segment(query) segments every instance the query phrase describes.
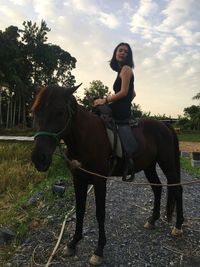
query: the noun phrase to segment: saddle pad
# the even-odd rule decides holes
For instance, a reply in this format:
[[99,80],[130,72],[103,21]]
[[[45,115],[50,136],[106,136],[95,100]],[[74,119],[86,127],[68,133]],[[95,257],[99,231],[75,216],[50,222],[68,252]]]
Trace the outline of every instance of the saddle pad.
[[[120,158],[124,157],[123,156],[123,153],[120,139],[118,134],[117,133],[117,137],[116,152],[116,156]],[[108,128],[106,128],[108,138],[110,142],[112,150],[114,149],[114,134],[112,130]]]

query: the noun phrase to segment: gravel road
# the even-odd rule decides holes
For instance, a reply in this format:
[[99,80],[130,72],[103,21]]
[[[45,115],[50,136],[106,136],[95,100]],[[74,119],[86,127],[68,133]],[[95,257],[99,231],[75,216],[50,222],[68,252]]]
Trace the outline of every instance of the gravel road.
[[[200,189],[198,185],[184,187],[184,211],[185,221],[183,227],[184,232],[183,237],[175,238],[171,237],[170,233],[174,223],[168,224],[164,217],[166,201],[166,188],[163,189],[161,212],[161,218],[156,225],[156,229],[152,230],[147,230],[142,228],[151,212],[153,199],[153,195],[150,187],[135,186],[131,183],[122,182],[120,179],[113,178],[108,181],[107,192],[106,225],[107,241],[104,252],[104,263],[100,266],[105,267],[124,267],[128,266],[135,267],[168,267],[166,266],[196,267],[200,267],[200,199],[199,195]],[[51,220],[31,230],[29,234],[10,262],[5,266],[19,267],[44,266],[48,259],[57,241],[61,226],[62,220],[57,216],[52,220],[54,214],[49,214]],[[83,267],[90,266],[88,261],[95,247],[97,240],[97,225],[95,217],[94,195],[92,190],[88,197],[87,210],[84,226],[84,237],[80,242],[78,246],[76,255],[68,258],[63,255],[63,249],[67,241],[72,234],[75,224],[74,218],[67,222],[62,240],[58,250],[52,262],[51,266],[56,267]],[[136,175],[135,182],[147,182],[142,171]],[[190,181],[196,178],[182,171],[182,181]],[[165,181],[162,172],[158,169],[159,176],[164,183]],[[62,207],[65,198],[55,205]],[[65,210],[60,208],[60,212],[64,214]]]

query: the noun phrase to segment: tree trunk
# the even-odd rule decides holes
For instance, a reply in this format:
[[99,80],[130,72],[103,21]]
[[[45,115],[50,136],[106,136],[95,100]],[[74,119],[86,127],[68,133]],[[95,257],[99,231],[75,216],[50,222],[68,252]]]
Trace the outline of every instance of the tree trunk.
[[19,95],[18,106],[18,124],[20,124],[21,116],[21,95]]
[[8,95],[7,106],[7,115],[6,124],[6,128],[9,128],[9,121],[10,113],[9,115],[10,111],[10,98]]
[[2,97],[1,88],[0,90],[0,127],[4,126],[3,125],[3,121],[2,112]]
[[9,127],[12,128],[12,124],[13,112],[13,106],[12,93],[10,96],[10,114],[9,123]]
[[13,113],[12,126],[12,127],[16,127],[15,126],[16,122],[15,124],[16,120],[16,101],[17,103],[16,97],[14,101]]
[[22,108],[23,114],[22,113],[23,119],[23,123],[22,121],[23,129],[26,125],[26,105],[25,100],[23,95],[23,110]]

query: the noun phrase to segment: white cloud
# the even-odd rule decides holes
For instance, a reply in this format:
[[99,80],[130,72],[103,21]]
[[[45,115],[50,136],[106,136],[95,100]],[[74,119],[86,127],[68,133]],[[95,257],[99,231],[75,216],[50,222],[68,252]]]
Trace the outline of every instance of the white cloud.
[[116,28],[119,24],[120,24],[118,19],[117,19],[115,15],[111,14],[106,14],[108,13],[101,12],[100,15],[99,20],[109,28],[112,29]]
[[174,66],[176,68],[180,69],[186,66],[188,61],[185,55],[181,55],[181,54],[177,56],[172,60],[172,66]]
[[185,24],[186,21],[196,12],[196,8],[200,8],[200,5],[196,2],[200,2],[199,1],[193,0],[170,0],[168,3],[167,7],[162,12],[162,14],[166,17],[158,28],[161,31],[167,31],[167,32],[172,30],[173,31],[175,27],[177,27],[181,25],[181,24]]
[[135,33],[139,32],[140,30],[144,28],[149,29],[151,28],[151,24],[142,16],[140,14],[136,14],[132,17],[130,25],[131,26],[130,30]]
[[185,75],[190,76],[191,76],[196,73],[196,69],[193,67],[191,67],[188,69],[187,70],[185,73]]
[[194,51],[192,54],[191,58],[196,61],[199,62],[200,65],[200,55],[199,51]]
[[71,6],[69,7],[85,13],[90,14],[96,14],[98,13],[98,9],[97,7],[94,3],[94,1],[86,0],[68,0],[64,2],[65,7],[66,6]]
[[196,45],[200,46],[200,32],[193,32],[187,29],[185,25],[181,26],[180,26],[175,29],[175,32],[177,36],[181,38],[186,45]]
[[[23,12],[19,9],[18,8],[12,9],[7,5],[5,4],[0,6],[0,12],[2,20],[2,26],[6,28],[12,24],[15,23],[16,27],[19,23],[23,22],[24,16]],[[10,22],[6,24],[6,22],[3,18]]]
[[174,48],[178,46],[178,42],[177,42],[176,38],[172,37],[167,37],[163,42],[160,47],[160,49],[157,54],[158,59],[159,58],[162,58],[164,56],[168,53],[172,51]]
[[[150,19],[152,15],[156,13],[158,9],[158,5],[154,2],[150,0],[141,0],[140,3],[139,7],[136,13],[132,16],[130,24],[131,28],[129,29],[133,32],[138,32],[143,29],[150,30],[153,28],[152,23]],[[146,31],[146,35],[147,37],[147,33]]]
[[22,6],[26,4],[28,4],[26,3],[31,1],[29,0],[10,0],[10,2],[15,3],[13,4]]
[[33,0],[33,6],[35,11],[38,15],[38,18],[41,19],[46,19],[53,18],[56,12],[56,5],[55,1],[51,0]]
[[122,6],[123,11],[129,14],[132,12],[133,12],[133,8],[132,8],[130,3],[126,2],[124,2]]
[[138,12],[139,15],[146,17],[155,13],[158,9],[158,5],[156,4],[157,3],[151,0],[141,0],[140,2],[140,6]]
[[113,29],[117,27],[120,23],[119,24],[119,20],[114,14],[105,12],[99,7],[97,5],[94,1],[86,0],[70,0],[66,2],[64,2],[64,5],[69,6],[73,9],[80,11],[78,12],[83,12],[85,15],[92,17],[92,21],[100,21],[103,25],[109,27],[107,28]]
[[142,63],[143,66],[148,68],[153,66],[155,64],[155,60],[151,58],[145,58],[143,62]]

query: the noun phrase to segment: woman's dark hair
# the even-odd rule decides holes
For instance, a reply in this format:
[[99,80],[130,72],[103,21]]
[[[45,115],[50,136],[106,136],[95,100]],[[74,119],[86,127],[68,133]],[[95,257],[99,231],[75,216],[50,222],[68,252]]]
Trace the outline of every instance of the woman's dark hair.
[[[123,43],[123,42],[119,44],[118,44],[116,48],[114,50],[112,58],[110,62],[110,67],[115,71],[119,71],[122,66],[127,65],[131,67],[132,68],[134,68],[134,64],[132,52],[130,45],[127,43]],[[120,67],[119,64],[117,60],[116,59],[116,53],[119,46],[120,46],[123,45],[127,46],[128,50],[128,52],[127,56],[125,60],[122,64]]]

